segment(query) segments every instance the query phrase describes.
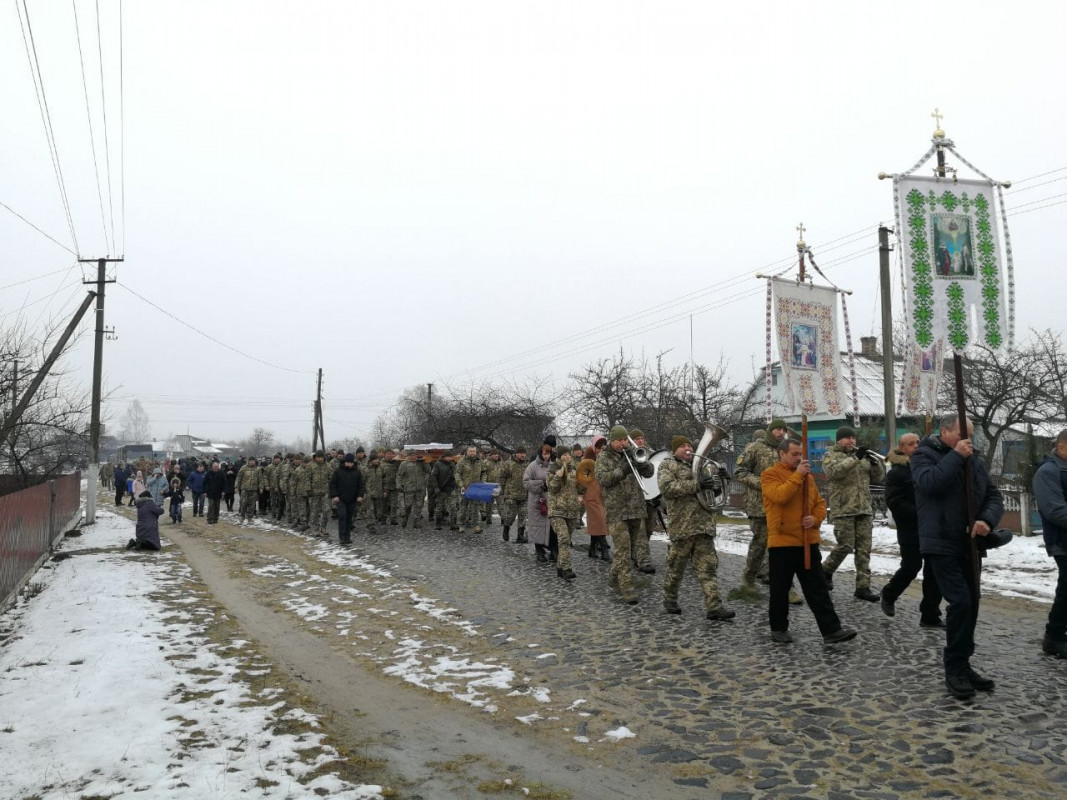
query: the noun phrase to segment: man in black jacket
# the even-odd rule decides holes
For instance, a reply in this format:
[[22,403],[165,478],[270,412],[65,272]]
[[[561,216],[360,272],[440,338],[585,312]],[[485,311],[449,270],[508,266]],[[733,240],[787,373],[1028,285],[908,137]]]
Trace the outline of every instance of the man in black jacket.
[[351,545],[351,536],[352,522],[356,515],[359,503],[363,501],[365,493],[363,477],[361,471],[355,467],[355,455],[347,452],[343,458],[342,466],[333,472],[329,480],[329,494],[338,512],[338,528],[339,540],[342,545]]
[[221,471],[219,461],[213,461],[204,479],[203,489],[208,501],[206,517],[208,524],[216,524],[219,517],[220,505],[225,486],[225,474]]
[[924,560],[920,551],[917,510],[910,461],[921,440],[915,433],[905,433],[899,438],[898,447],[891,451],[887,459],[891,466],[886,479],[885,500],[895,522],[901,559],[900,566],[881,592],[881,607],[886,616],[895,616],[895,602],[923,569],[922,600],[920,604],[920,626],[926,628],[944,628],[940,609],[941,597],[930,560]]
[[[977,691],[992,691],[996,682],[979,674],[969,664],[974,650],[974,634],[978,615],[980,591],[977,581],[981,567],[982,541],[978,542],[976,565],[972,559],[971,539],[985,537],[996,527],[1004,511],[1001,493],[993,486],[987,468],[969,440],[974,426],[968,423],[967,438],[962,435],[957,414],[942,418],[939,435],[930,435],[920,443],[910,461],[916,496],[921,553],[932,565],[939,589],[947,602],[946,639],[944,666],[948,691],[959,699],[970,699]],[[974,525],[969,529],[964,466],[970,461]]]

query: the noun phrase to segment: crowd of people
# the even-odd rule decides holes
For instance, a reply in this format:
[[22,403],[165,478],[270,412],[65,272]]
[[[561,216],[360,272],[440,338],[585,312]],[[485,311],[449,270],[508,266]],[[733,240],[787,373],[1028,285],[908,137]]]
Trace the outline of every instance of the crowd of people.
[[[339,544],[349,546],[357,521],[372,535],[384,526],[417,529],[432,523],[436,529],[480,533],[499,515],[503,542],[532,543],[537,562],[554,563],[560,580],[576,579],[572,548],[574,532],[584,526],[590,538],[588,557],[610,560],[609,583],[624,603],[638,604],[637,589],[654,573],[649,542],[653,529],[665,528],[669,541],[662,601],[666,613],[680,614],[679,587],[689,564],[701,587],[706,619],[725,622],[736,615],[724,602],[717,575],[716,510],[699,501],[701,492],[721,491],[721,477],[694,469],[694,448],[687,436],[672,437],[668,456],[656,466],[636,454],[646,445],[642,432],[617,425],[586,447],[565,444],[548,435],[528,462],[523,446],[508,456],[471,447],[432,456],[388,449],[301,453],[227,462],[189,461],[105,465],[118,506],[129,489],[138,505],[138,536],[129,546],[159,549],[157,520],[168,497],[172,524],[180,524],[186,491],[191,494],[193,514],[217,524],[222,501],[231,512],[237,495],[241,525],[259,516],[325,537],[331,520],[336,519]],[[752,533],[741,584],[730,596],[759,598],[758,582],[767,583],[769,632],[774,643],[790,644],[789,606],[806,602],[827,645],[850,640],[858,631],[841,623],[831,596],[834,574],[848,555],[855,556],[855,599],[877,602],[888,617],[896,616],[898,598],[921,571],[923,583],[918,625],[945,631],[944,666],[946,687],[961,700],[996,686],[971,666],[979,604],[981,561],[988,549],[1010,542],[1010,533],[997,530],[1004,505],[987,469],[955,415],[949,415],[932,436],[904,433],[886,459],[857,445],[856,431],[843,425],[823,461],[833,515],[835,546],[823,562],[819,531],[828,511],[800,442],[790,437],[785,421],[776,418],[738,455],[734,477],[744,488],[745,507]],[[1048,551],[1059,567],[1059,579],[1043,642],[1045,653],[1067,659],[1067,434],[1065,430],[1037,473],[1034,486]],[[879,593],[870,584],[873,509],[870,486],[884,481],[902,558],[899,569]],[[654,478],[660,494],[651,501],[644,482]]]

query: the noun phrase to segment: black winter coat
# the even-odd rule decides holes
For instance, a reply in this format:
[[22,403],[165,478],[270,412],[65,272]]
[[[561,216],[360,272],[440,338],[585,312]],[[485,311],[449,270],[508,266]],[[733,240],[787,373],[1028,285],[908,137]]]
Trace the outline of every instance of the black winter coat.
[[226,481],[226,475],[221,469],[217,471],[208,471],[205,478],[203,490],[209,499],[220,499],[224,493]]
[[431,478],[434,483],[437,490],[443,493],[449,493],[457,491],[458,487],[455,478],[455,466],[453,463],[440,459],[435,462],[431,472]]
[[918,519],[910,458],[894,450],[887,459],[892,465],[886,477],[885,497],[887,506],[892,513],[898,530],[903,534],[918,535]]
[[[911,471],[914,484],[919,528],[920,549],[923,554],[965,556],[968,552],[966,494],[963,478],[964,459],[953,449],[944,444],[936,434],[924,438],[911,457]],[[970,457],[975,514],[975,519],[986,522],[991,530],[996,528],[1003,514],[1003,501],[1000,492],[992,483],[987,469],[981,457],[976,452]]]
[[348,505],[355,503],[358,498],[364,496],[365,492],[364,482],[361,471],[354,466],[350,468],[343,466],[333,472],[329,482],[329,494],[331,498],[337,497],[342,502]]
[[224,477],[224,493],[230,495],[235,494],[236,478],[236,471],[227,470]]

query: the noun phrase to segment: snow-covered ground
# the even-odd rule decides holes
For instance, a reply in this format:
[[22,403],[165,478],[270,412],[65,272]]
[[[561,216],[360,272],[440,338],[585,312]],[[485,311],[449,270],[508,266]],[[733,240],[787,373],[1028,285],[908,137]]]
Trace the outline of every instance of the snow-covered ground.
[[323,740],[317,717],[280,699],[285,690],[269,684],[270,667],[242,640],[215,642],[206,633],[217,611],[199,598],[191,584],[191,571],[166,545],[160,554],[117,550],[133,533],[131,521],[101,509],[96,526],[84,528],[82,537],[65,539],[59,551],[75,555],[49,564],[35,576],[31,588],[39,593],[0,618],[6,640],[0,648],[0,798],[148,797],[153,798],[304,798],[336,793],[348,798],[380,798],[381,786],[348,783],[330,769],[339,754]]

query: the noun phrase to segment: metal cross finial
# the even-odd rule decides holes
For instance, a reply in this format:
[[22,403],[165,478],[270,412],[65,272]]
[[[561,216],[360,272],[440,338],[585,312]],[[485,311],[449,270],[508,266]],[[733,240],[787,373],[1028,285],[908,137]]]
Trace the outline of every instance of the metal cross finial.
[[797,244],[798,250],[802,250],[805,248],[804,235],[806,229],[801,221],[795,229],[798,231],[799,237]]
[[941,127],[941,120],[943,119],[944,115],[940,113],[939,108],[935,108],[930,116],[936,120],[937,127],[934,133],[935,137],[943,138],[945,134]]

